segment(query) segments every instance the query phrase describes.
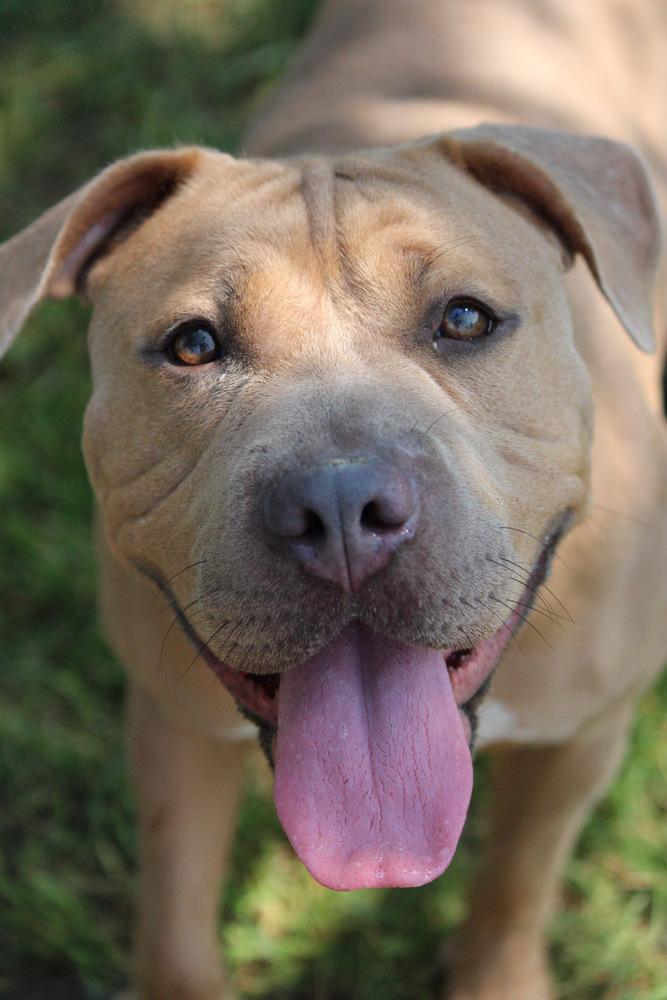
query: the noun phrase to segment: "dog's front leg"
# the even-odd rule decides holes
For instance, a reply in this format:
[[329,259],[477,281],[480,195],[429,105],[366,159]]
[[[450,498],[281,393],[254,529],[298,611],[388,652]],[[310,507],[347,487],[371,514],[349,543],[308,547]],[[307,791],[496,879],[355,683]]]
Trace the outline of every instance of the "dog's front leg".
[[612,779],[622,758],[635,705],[624,702],[588,725],[575,741],[559,746],[503,748],[494,760],[493,795],[488,849],[473,887],[469,916],[450,949],[450,987],[447,1000],[549,1000],[553,995],[548,976],[544,933],[559,874],[585,819]]
[[152,698],[135,686],[131,689],[129,706],[131,763],[138,805],[140,846],[140,884],[136,962],[136,1000],[222,1000],[231,997],[219,956],[217,921],[222,876],[234,828],[243,768],[244,743],[225,743],[202,736],[166,718]]

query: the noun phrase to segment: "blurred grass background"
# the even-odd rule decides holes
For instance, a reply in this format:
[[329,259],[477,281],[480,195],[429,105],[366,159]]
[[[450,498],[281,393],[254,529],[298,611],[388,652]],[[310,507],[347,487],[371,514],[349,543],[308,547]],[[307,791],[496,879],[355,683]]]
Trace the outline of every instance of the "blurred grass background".
[[[85,345],[86,310],[74,301],[41,306],[0,369],[0,997],[100,998],[126,983],[132,915],[135,844],[122,738],[123,679],[96,626],[94,565],[89,539],[91,499],[79,450],[80,420],[89,390]],[[154,146],[193,141],[233,150],[251,110],[293,55],[318,0],[18,0],[0,0],[0,240],[9,236],[118,156]],[[425,889],[334,894],[317,886],[290,854],[270,803],[268,775],[260,768],[252,775],[235,851],[234,875],[225,895],[222,934],[233,979],[242,996],[327,1000],[427,1000],[440,995],[442,939],[464,913],[463,889],[485,822],[477,804],[455,863],[443,879]],[[630,756],[613,788],[588,825],[563,883],[562,906],[552,925],[553,955],[562,997],[580,1000],[667,1000],[667,683],[643,701]],[[484,797],[483,761],[476,802]]]

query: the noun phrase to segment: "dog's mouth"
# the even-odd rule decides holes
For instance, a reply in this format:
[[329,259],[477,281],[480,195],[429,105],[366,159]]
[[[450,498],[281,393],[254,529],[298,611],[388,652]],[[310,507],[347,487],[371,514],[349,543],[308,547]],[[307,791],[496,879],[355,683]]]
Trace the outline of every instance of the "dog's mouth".
[[[526,613],[526,605],[520,601],[510,616],[492,636],[471,647],[445,650],[440,653],[450,677],[450,682],[467,731],[469,743],[473,742],[476,723],[474,710],[503,649]],[[271,741],[276,734],[279,716],[279,697],[282,673],[252,674],[237,670],[218,660],[208,648],[204,646],[202,653],[206,661],[234,697],[242,712],[257,725],[262,733],[262,742],[270,763],[274,765]],[[344,632],[367,631],[363,625],[355,621]],[[340,642],[338,637],[318,654]]]
[[464,824],[472,789],[472,757],[475,711],[499,658],[530,609],[546,573],[556,540],[555,535],[544,547],[512,612],[492,635],[469,648],[437,650],[414,647],[375,632],[356,620],[334,639],[303,662],[279,674],[256,675],[233,670],[204,646],[201,653],[244,711],[259,727],[265,748],[275,764],[274,798],[279,818],[298,856],[318,882],[333,889],[420,885],[440,875],[450,863]]
[[[509,615],[492,635],[469,647],[446,649],[440,652],[449,676],[454,696],[468,734],[468,743],[473,744],[476,726],[475,710],[487,688],[490,677],[505,647],[525,620],[533,605],[538,588],[545,578],[557,538],[553,537],[544,546],[516,604]],[[270,762],[273,767],[272,739],[277,731],[279,715],[279,696],[282,673],[257,674],[240,671],[219,660],[203,642],[200,646],[202,656],[234,697],[243,713],[259,726],[262,736],[262,742]],[[353,623],[348,629],[364,629],[359,623]]]

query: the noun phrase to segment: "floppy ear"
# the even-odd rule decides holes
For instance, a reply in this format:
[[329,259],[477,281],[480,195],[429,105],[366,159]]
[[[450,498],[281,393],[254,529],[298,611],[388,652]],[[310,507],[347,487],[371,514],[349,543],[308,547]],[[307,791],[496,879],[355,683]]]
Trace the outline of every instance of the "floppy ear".
[[638,153],[629,145],[605,139],[527,127],[487,124],[476,128],[456,130],[434,140],[436,147],[455,163],[492,191],[518,201],[556,233],[569,253],[582,253],[601,290],[630,336],[646,353],[654,350],[653,303],[661,245],[660,217],[657,202],[646,169]]
[[116,163],[88,184],[55,206],[24,231],[0,246],[0,357],[6,351],[32,308],[38,301],[48,298],[62,298],[83,290],[86,275],[93,262],[110,248],[111,242],[131,233],[193,173],[204,153],[199,148],[142,153]]

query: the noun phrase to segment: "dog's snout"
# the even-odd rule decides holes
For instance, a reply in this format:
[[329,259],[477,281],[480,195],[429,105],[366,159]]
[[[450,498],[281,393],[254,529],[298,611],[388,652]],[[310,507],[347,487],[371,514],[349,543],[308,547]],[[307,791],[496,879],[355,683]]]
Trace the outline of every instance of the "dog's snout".
[[312,575],[338,583],[346,591],[357,591],[368,578],[386,566],[393,552],[414,535],[418,523],[420,502],[414,479],[394,463],[372,458],[340,459],[292,471],[284,475],[265,497],[263,508],[264,520],[273,541],[290,550],[304,570]]

